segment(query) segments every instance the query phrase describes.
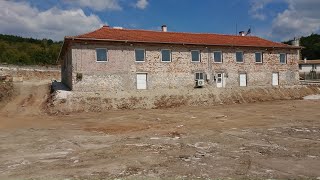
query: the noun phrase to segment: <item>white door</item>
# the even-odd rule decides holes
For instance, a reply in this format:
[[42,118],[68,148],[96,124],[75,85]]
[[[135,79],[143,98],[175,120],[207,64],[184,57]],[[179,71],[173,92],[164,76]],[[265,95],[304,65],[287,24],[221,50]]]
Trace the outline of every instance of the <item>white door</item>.
[[141,73],[137,74],[137,89],[147,89],[147,74],[145,73]]
[[274,86],[278,86],[279,84],[279,74],[277,73],[272,73],[272,85]]
[[217,74],[216,83],[218,88],[224,87],[223,86],[223,73],[219,73]]
[[247,86],[247,78],[246,74],[240,74],[240,86]]

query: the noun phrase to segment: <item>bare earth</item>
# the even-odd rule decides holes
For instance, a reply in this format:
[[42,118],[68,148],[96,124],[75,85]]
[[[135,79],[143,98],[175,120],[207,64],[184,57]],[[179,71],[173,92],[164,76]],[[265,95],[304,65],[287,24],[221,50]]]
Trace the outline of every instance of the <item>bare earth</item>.
[[264,179],[268,178],[285,179],[289,178],[304,179],[320,179],[320,100],[310,100],[282,101],[247,104],[224,105],[211,107],[185,107],[170,109],[108,111],[100,113],[80,113],[52,116],[44,114],[41,110],[43,101],[47,98],[47,84],[25,83],[15,84],[18,93],[15,98],[1,107],[0,112],[0,179],[123,179],[194,179],[198,178],[203,179],[229,178],[236,179]]

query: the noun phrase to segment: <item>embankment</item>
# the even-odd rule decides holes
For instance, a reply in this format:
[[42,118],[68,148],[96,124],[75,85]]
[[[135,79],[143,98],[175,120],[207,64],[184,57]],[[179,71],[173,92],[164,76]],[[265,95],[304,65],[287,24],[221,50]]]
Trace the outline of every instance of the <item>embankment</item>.
[[140,109],[163,108],[168,108],[182,106],[194,106],[198,107],[205,106],[213,106],[222,104],[246,103],[279,100],[301,99],[305,96],[313,94],[320,94],[320,87],[314,86],[302,86],[287,87],[267,88],[256,87],[252,88],[247,87],[245,88],[219,89],[215,88],[211,89],[197,89],[185,91],[177,90],[171,90],[160,92],[145,91],[135,92],[121,92],[112,94],[103,92],[96,93],[61,91],[56,91],[52,96],[52,98],[49,104],[50,108],[49,109],[50,113],[57,113],[80,112],[86,111],[97,112],[112,109]]

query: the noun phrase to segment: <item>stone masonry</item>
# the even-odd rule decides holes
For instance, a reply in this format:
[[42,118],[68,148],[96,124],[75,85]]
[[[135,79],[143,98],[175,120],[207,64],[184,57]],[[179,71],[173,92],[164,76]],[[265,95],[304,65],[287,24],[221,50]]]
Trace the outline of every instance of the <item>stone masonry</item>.
[[[112,92],[114,93],[124,91],[163,91],[167,89],[186,89],[191,90],[195,88],[195,72],[205,72],[206,78],[204,89],[216,88],[216,78],[217,73],[224,73],[225,88],[232,88],[239,87],[239,73],[247,73],[247,86],[251,88],[254,87],[272,87],[272,73],[275,72],[279,73],[279,86],[286,86],[296,85],[299,83],[298,66],[298,50],[285,48],[270,48],[236,47],[208,46],[161,44],[128,43],[122,42],[81,42],[73,41],[68,47],[67,55],[64,56],[64,60],[62,66],[62,82],[70,87],[73,91],[92,92]],[[147,73],[147,90],[137,90],[136,77],[136,73]],[[108,62],[96,62],[96,48],[106,48],[108,51]],[[161,49],[170,49],[172,52],[172,62],[161,62]],[[135,62],[135,48],[141,49],[145,49],[145,62]],[[191,50],[200,50],[201,54],[201,62],[191,62]],[[212,56],[213,51],[222,51],[223,63],[214,63]],[[242,51],[244,55],[244,63],[236,63],[236,51]],[[263,52],[263,63],[255,63],[255,52]],[[281,64],[279,60],[280,53],[287,53],[287,64]]]

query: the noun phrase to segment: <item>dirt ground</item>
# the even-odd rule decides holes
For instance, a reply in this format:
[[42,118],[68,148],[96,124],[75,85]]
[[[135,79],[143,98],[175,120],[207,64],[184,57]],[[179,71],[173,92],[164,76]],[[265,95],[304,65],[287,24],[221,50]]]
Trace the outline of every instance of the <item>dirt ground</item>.
[[228,179],[320,179],[320,100],[294,100],[244,104],[224,105],[208,107],[185,107],[166,109],[140,110],[118,110],[96,113],[75,113],[64,115],[48,115],[43,112],[43,103],[48,95],[48,84],[39,82],[25,82],[15,84],[17,95],[8,103],[4,104],[0,111],[0,179],[169,179]]

